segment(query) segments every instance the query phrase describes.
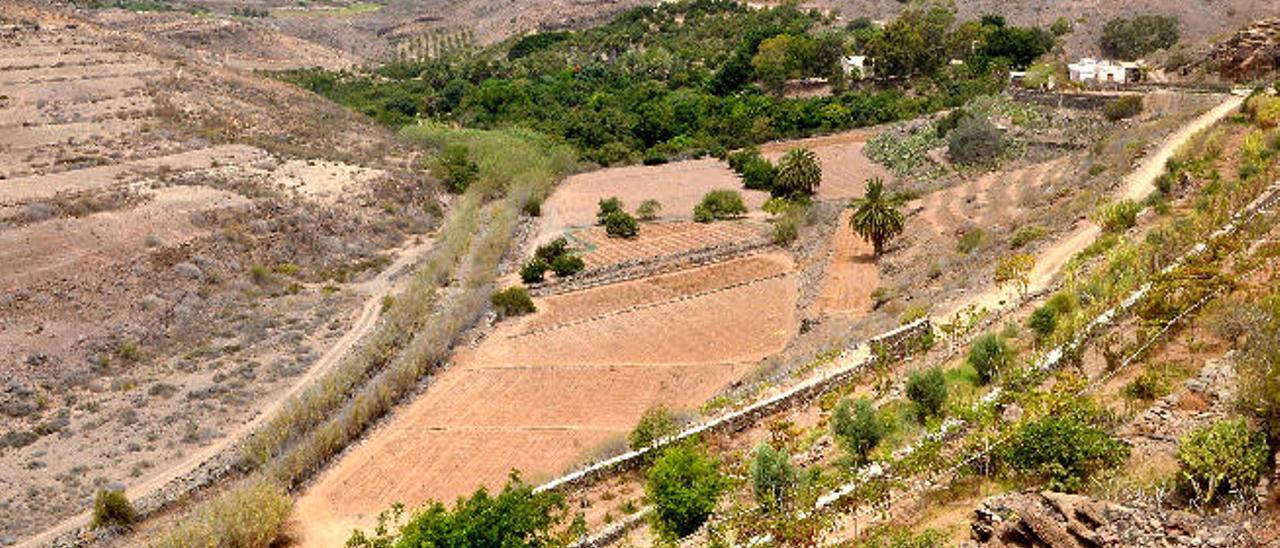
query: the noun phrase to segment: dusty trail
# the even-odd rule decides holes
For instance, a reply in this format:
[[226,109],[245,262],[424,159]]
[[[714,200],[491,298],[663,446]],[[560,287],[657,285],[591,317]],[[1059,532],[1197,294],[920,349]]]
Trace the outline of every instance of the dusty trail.
[[[352,325],[313,365],[286,390],[264,405],[252,419],[210,444],[192,453],[178,463],[126,488],[126,495],[130,501],[149,496],[164,488],[167,484],[199,468],[203,463],[236,446],[274,416],[286,402],[336,366],[355,346],[366,335],[372,331],[380,317],[383,297],[400,289],[409,278],[401,275],[426,255],[434,241],[433,237],[424,239],[400,249],[395,260],[375,277],[349,288],[367,297]],[[19,547],[45,546],[57,537],[89,523],[91,512],[87,510],[20,542]]]

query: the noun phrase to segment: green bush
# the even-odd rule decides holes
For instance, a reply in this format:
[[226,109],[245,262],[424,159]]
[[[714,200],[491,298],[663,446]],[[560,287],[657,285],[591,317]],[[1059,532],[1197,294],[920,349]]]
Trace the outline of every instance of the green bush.
[[640,220],[647,221],[651,221],[657,219],[662,209],[661,203],[653,199],[647,199],[642,202],[636,211],[636,215]]
[[1032,225],[1019,228],[1014,233],[1009,242],[1009,249],[1019,249],[1034,241],[1044,237],[1047,233],[1044,227],[1037,225]]
[[701,201],[694,209],[694,219],[699,222],[707,222],[738,217],[746,214],[747,210],[741,194],[737,191],[725,189],[716,189],[705,194]]
[[478,164],[470,158],[469,149],[464,145],[450,145],[445,147],[437,160],[435,175],[444,182],[449,190],[454,193],[463,193],[469,185],[479,178],[480,170]]
[[1114,100],[1106,104],[1104,108],[1104,114],[1107,119],[1111,121],[1116,121],[1133,117],[1139,114],[1143,111],[1143,101],[1141,96],[1137,95],[1128,95]]
[[1168,393],[1169,387],[1167,379],[1157,371],[1150,369],[1146,369],[1123,387],[1121,391],[1122,396],[1132,400],[1151,401]]
[[647,475],[646,494],[655,507],[653,516],[655,529],[666,539],[682,538],[697,531],[715,509],[721,495],[729,485],[726,479],[719,473],[719,463],[689,442],[669,448],[657,459]]
[[571,276],[585,269],[585,262],[581,257],[571,254],[565,254],[558,257],[552,262],[551,267],[557,277],[563,278]]
[[1028,320],[1028,325],[1035,333],[1038,339],[1043,340],[1050,336],[1056,330],[1058,315],[1058,311],[1052,307],[1047,305],[1040,307],[1033,311]]
[[948,154],[952,161],[962,165],[977,166],[990,166],[995,164],[1003,153],[1007,144],[1002,132],[985,117],[969,116],[960,121],[958,126],[949,132],[947,137],[948,147]]
[[798,484],[798,475],[789,460],[789,456],[785,450],[775,450],[768,442],[763,442],[756,448],[750,467],[750,475],[752,488],[755,499],[763,507],[772,511],[786,506],[791,501]]
[[948,393],[945,376],[940,367],[933,367],[922,371],[918,370],[910,372],[906,385],[906,395],[917,407],[920,418],[925,418],[939,415],[946,401]]
[[132,505],[126,496],[123,490],[99,490],[95,497],[91,523],[91,528],[114,527],[129,528],[138,518]]
[[539,283],[543,281],[545,272],[552,267],[545,260],[535,257],[525,264],[520,271],[520,276],[523,282],[527,284]]
[[564,254],[568,253],[568,241],[563,237],[559,237],[543,245],[539,246],[535,251],[534,257],[541,260],[547,264],[551,263]]
[[623,211],[615,211],[610,213],[605,217],[604,222],[606,233],[609,237],[622,238],[632,238],[638,236],[639,226],[637,220],[629,214]]
[[517,316],[536,312],[536,307],[525,288],[513,286],[493,293],[490,300],[492,304],[497,310],[501,317]]
[[1101,206],[1095,213],[1095,222],[1107,232],[1122,232],[1136,225],[1137,217],[1142,208],[1141,204],[1129,199],[1124,199],[1119,201]]
[[1266,470],[1268,451],[1265,438],[1261,433],[1253,431],[1242,418],[1223,421],[1191,432],[1180,440],[1177,455],[1185,485],[1201,502],[1208,504],[1228,494],[1235,494],[1243,497],[1251,493]]
[[777,170],[773,164],[763,157],[758,157],[749,161],[744,168],[741,174],[743,180],[744,188],[754,190],[772,191],[777,175]]
[[648,447],[658,440],[679,433],[680,425],[672,411],[665,405],[657,404],[646,410],[628,436],[628,444],[633,450],[637,450]]
[[747,165],[752,161],[761,157],[759,149],[753,146],[741,149],[728,154],[726,158],[726,161],[731,169],[740,175],[744,175]]
[[1048,481],[1050,489],[1071,492],[1079,491],[1091,476],[1101,470],[1121,465],[1128,456],[1129,447],[1103,430],[1093,425],[1083,413],[1068,412],[1051,414],[1026,421],[1016,430],[1007,450],[1006,458],[1014,470],[1038,476]]
[[1104,25],[1100,39],[1101,50],[1108,56],[1132,60],[1161,49],[1168,48],[1176,44],[1179,38],[1178,21],[1176,17],[1155,15],[1139,15],[1131,19],[1120,17],[1112,19]]
[[870,453],[888,433],[888,426],[877,414],[871,402],[863,397],[855,401],[842,399],[834,409],[831,423],[833,435],[845,451],[851,462],[856,465],[865,464]]
[[1008,364],[1010,360],[1009,351],[1004,340],[995,334],[987,333],[974,340],[968,355],[968,362],[978,374],[980,382],[985,385],[990,383]]
[[607,219],[610,214],[624,212],[623,204],[619,198],[615,197],[611,197],[602,199],[598,202],[598,207],[597,218],[598,224],[605,225]]

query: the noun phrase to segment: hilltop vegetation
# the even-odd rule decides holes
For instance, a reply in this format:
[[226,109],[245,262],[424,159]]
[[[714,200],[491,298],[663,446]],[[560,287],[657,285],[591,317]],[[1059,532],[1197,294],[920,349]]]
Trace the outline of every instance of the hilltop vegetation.
[[[395,127],[424,117],[483,129],[519,125],[559,138],[574,146],[583,158],[604,165],[662,160],[679,155],[722,154],[726,150],[779,138],[796,137],[897,120],[963,104],[967,99],[1002,88],[1008,66],[1021,67],[1052,47],[1053,36],[1045,30],[1009,26],[998,16],[957,24],[954,13],[945,7],[911,7],[882,29],[863,19],[840,27],[829,17],[789,5],[759,10],[728,0],[692,0],[629,10],[607,24],[586,30],[537,34],[513,39],[484,49],[454,53],[438,59],[392,63],[364,72],[337,72],[314,69],[285,72],[279,76]],[[864,53],[881,60],[874,82],[847,82],[840,58],[851,53]],[[830,96],[792,98],[785,93],[788,80],[822,78],[832,87]],[[965,64],[951,65],[949,59],[964,59]]]

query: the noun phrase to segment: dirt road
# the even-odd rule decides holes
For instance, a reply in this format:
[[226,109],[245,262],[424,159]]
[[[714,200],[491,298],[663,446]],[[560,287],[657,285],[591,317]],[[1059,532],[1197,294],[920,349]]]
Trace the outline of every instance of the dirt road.
[[[377,324],[381,311],[383,297],[399,290],[410,277],[402,276],[430,250],[435,239],[424,238],[399,250],[396,259],[375,277],[353,286],[349,289],[367,296],[353,323],[346,333],[325,351],[312,367],[288,388],[263,406],[253,419],[210,444],[192,453],[178,463],[126,488],[128,500],[136,500],[150,495],[165,487],[170,482],[192,472],[205,462],[228,450],[232,450],[257,429],[271,419],[284,404],[338,364]],[[47,545],[54,539],[74,529],[89,524],[91,512],[87,510],[20,542],[18,547],[34,547]]]

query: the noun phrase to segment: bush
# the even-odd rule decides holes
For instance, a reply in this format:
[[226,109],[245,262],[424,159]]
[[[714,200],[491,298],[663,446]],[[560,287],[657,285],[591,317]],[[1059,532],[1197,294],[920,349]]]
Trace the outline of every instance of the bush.
[[261,547],[272,546],[279,537],[291,510],[292,500],[284,489],[270,483],[259,481],[239,485],[204,506],[187,517],[171,532],[152,545],[158,548],[218,547]]
[[435,175],[444,182],[450,191],[456,193],[463,193],[468,186],[479,178],[480,170],[478,164],[470,159],[469,149],[463,145],[450,145],[445,147],[437,160]]
[[1104,114],[1107,119],[1111,121],[1116,121],[1133,117],[1139,114],[1143,111],[1143,101],[1141,96],[1137,95],[1128,95],[1110,102],[1104,106]]
[[772,191],[777,175],[777,170],[773,164],[763,157],[758,157],[749,161],[741,173],[745,189]]
[[1151,401],[1166,394],[1169,389],[1168,383],[1164,376],[1158,372],[1151,369],[1146,369],[1122,388],[1121,393],[1123,397],[1133,400],[1146,401]]
[[634,217],[627,213],[622,211],[615,211],[608,214],[604,220],[604,224],[606,229],[606,233],[609,237],[632,238],[638,235],[639,226],[637,221]]
[[756,500],[761,506],[769,510],[776,510],[785,506],[790,502],[798,483],[797,473],[789,460],[789,456],[785,450],[775,450],[768,442],[762,442],[756,449],[750,468],[750,475],[753,493]]
[[1095,213],[1095,222],[1107,232],[1122,232],[1136,225],[1137,216],[1142,208],[1141,204],[1129,199],[1126,199],[1102,206]]
[[653,523],[662,536],[668,539],[680,538],[696,532],[715,509],[720,496],[728,486],[726,480],[720,475],[717,462],[706,455],[693,444],[687,443],[669,448],[659,457],[647,475],[646,494],[655,507]]
[[491,302],[501,317],[517,316],[535,312],[536,308],[525,288],[513,286],[496,292],[491,295]]
[[1010,360],[1009,351],[1003,339],[991,332],[978,337],[973,343],[968,354],[968,361],[978,374],[980,382],[985,385],[991,382],[999,372],[1005,368]]
[[629,434],[628,439],[629,446],[635,451],[650,446],[657,440],[679,433],[680,425],[675,416],[669,408],[662,404],[658,404],[651,407],[644,412],[637,424]]
[[132,505],[126,496],[123,490],[99,490],[95,497],[91,523],[91,528],[114,527],[129,528],[138,518]]
[[1178,20],[1173,16],[1141,15],[1131,19],[1120,17],[1114,18],[1104,25],[1100,39],[1100,45],[1104,53],[1109,56],[1132,60],[1160,49],[1168,48],[1176,44],[1179,38]]
[[986,240],[986,235],[985,231],[978,227],[972,227],[962,235],[957,244],[957,251],[963,254],[969,254],[976,250]]
[[947,398],[948,392],[944,373],[940,367],[933,367],[922,371],[913,371],[909,374],[906,386],[906,393],[909,399],[916,404],[921,419],[939,415]]
[[1263,94],[1256,94],[1248,99],[1244,106],[1244,110],[1254,122],[1254,123],[1263,128],[1273,128],[1280,124],[1280,97],[1274,97]]
[[656,151],[647,152],[642,161],[642,165],[650,166],[666,164],[669,160],[666,155]]
[[1014,470],[1036,475],[1048,480],[1050,489],[1071,492],[1079,491],[1091,476],[1101,470],[1120,465],[1128,457],[1129,447],[1112,437],[1105,431],[1092,425],[1085,414],[1068,412],[1050,414],[1024,422],[1015,432],[1007,451],[1006,458]]
[[989,166],[995,164],[1006,148],[1006,143],[1002,132],[985,117],[969,116],[960,121],[958,126],[947,134],[948,154],[953,162],[964,165],[977,166]]
[[699,222],[709,222],[716,220],[732,218],[744,215],[747,211],[743,198],[739,192],[726,189],[716,189],[705,194],[701,201],[694,209],[694,219]]
[[552,263],[559,257],[568,253],[568,241],[563,237],[559,237],[551,241],[538,247],[535,251],[534,257],[548,264]]
[[759,149],[755,147],[747,147],[742,149],[728,154],[726,160],[732,170],[740,175],[744,174],[747,166],[751,161],[762,158]]
[[581,257],[571,254],[565,254],[556,258],[551,267],[557,277],[563,278],[571,276],[580,272],[585,269],[585,262]]
[[888,427],[877,415],[872,403],[863,397],[855,401],[844,399],[838,403],[833,413],[832,422],[833,435],[856,466],[866,462],[870,453],[887,433]]
[[661,203],[653,199],[649,199],[643,201],[637,209],[636,211],[636,215],[640,220],[647,221],[651,221],[657,219],[662,209]]
[[1011,237],[1009,244],[1009,249],[1019,249],[1034,241],[1044,237],[1047,233],[1043,227],[1038,225],[1032,225],[1019,228]]
[[598,203],[597,222],[602,225],[606,224],[607,217],[613,213],[623,212],[623,204],[619,198],[615,197],[609,197],[611,198],[601,199]]
[[1057,324],[1058,311],[1054,308],[1047,305],[1040,307],[1033,311],[1028,320],[1028,325],[1036,335],[1039,340],[1043,340],[1050,336],[1055,331]]
[[1243,496],[1251,493],[1266,469],[1268,449],[1263,435],[1250,429],[1243,418],[1222,421],[1211,426],[1195,430],[1180,440],[1177,455],[1186,487],[1203,503],[1208,504],[1224,495],[1233,494]]
[[524,283],[529,284],[539,283],[543,281],[545,272],[552,266],[542,259],[536,257],[525,264],[520,271],[520,277]]

